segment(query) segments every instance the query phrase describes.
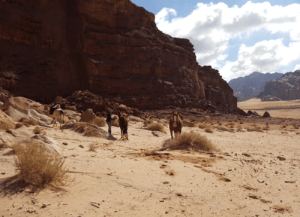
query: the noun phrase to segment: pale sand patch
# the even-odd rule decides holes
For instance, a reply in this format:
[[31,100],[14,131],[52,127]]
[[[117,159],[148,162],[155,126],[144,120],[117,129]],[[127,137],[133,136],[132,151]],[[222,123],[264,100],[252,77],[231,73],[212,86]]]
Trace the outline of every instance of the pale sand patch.
[[[46,129],[47,135],[62,143],[67,143],[63,148],[63,154],[66,158],[66,165],[76,178],[75,185],[65,188],[66,191],[55,191],[47,189],[37,193],[31,193],[16,186],[0,190],[0,212],[2,216],[132,216],[196,216],[279,216],[300,216],[299,182],[300,172],[300,149],[299,142],[300,136],[290,132],[283,134],[278,130],[271,130],[266,133],[248,132],[238,133],[222,132],[216,131],[212,134],[205,133],[203,129],[184,127],[182,132],[193,130],[207,136],[221,151],[217,153],[206,154],[187,151],[164,151],[162,157],[141,156],[143,153],[160,148],[166,137],[156,137],[149,130],[141,129],[142,123],[129,125],[129,141],[108,140],[100,138],[85,137],[71,130]],[[0,149],[0,181],[4,181],[11,177],[15,174],[12,155],[5,155],[10,149]],[[112,134],[116,139],[120,139],[120,129],[112,126]],[[91,143],[98,144],[99,148],[94,152],[88,151]],[[277,156],[285,157],[286,161],[280,161]],[[294,183],[286,183],[286,181],[297,181]]]

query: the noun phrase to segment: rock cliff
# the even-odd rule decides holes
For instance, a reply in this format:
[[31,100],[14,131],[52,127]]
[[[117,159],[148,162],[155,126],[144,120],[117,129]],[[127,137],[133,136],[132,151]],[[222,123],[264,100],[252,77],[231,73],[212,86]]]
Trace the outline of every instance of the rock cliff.
[[259,93],[264,91],[264,87],[266,83],[267,82],[273,79],[277,79],[284,75],[281,73],[266,73],[254,72],[249,75],[244,77],[240,77],[235,79],[233,79],[228,82],[229,86],[233,89],[235,97],[236,96],[239,102],[240,101],[244,101],[252,98],[257,96]]
[[291,100],[300,99],[300,70],[295,70],[297,71],[285,73],[282,77],[278,79],[274,79],[266,83],[264,88],[264,92],[261,93],[257,96],[260,98],[264,98],[264,97],[269,95],[280,98],[282,100]]
[[186,39],[174,38],[158,30],[155,23],[155,15],[127,0],[1,0],[0,5],[0,86],[14,94],[47,103],[53,101],[56,96],[67,96],[77,90],[87,90],[107,98],[112,98],[129,106],[141,108],[160,108],[170,105],[182,107],[199,107],[205,109],[211,103],[226,109],[235,110],[237,103],[231,89],[218,72],[210,67],[200,67],[196,61],[193,45]]

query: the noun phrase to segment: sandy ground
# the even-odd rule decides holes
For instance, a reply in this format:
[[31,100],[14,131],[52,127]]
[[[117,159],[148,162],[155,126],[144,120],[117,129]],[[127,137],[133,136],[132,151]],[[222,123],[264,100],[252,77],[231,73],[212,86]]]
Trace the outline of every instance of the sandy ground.
[[[166,151],[145,155],[145,152],[160,149],[164,140],[170,137],[169,133],[161,137],[155,137],[150,130],[141,129],[143,123],[129,123],[129,141],[108,140],[100,138],[84,137],[70,130],[46,129],[47,135],[62,143],[68,143],[63,148],[63,155],[66,160],[66,165],[70,170],[70,175],[75,178],[74,184],[61,190],[46,189],[36,192],[13,185],[3,185],[3,181],[9,181],[15,174],[13,163],[13,155],[6,155],[11,150],[7,148],[0,150],[0,179],[1,183],[0,206],[0,216],[103,216],[241,216],[245,217],[258,216],[300,216],[299,180],[300,176],[300,135],[296,135],[299,130],[282,134],[280,130],[272,130],[261,132],[222,132],[206,133],[201,129],[195,127],[191,128],[183,127],[183,132],[193,130],[207,136],[220,151],[215,153],[198,153],[187,151]],[[120,129],[113,126],[112,131],[115,138],[120,139]],[[94,152],[89,151],[90,143],[95,143],[100,147]],[[286,158],[281,161],[278,156]],[[31,131],[33,127],[26,129]]]
[[246,112],[249,110],[256,111],[259,115],[263,115],[266,110],[270,113],[271,117],[290,118],[296,119],[300,119],[300,100],[280,101],[276,101],[272,102],[268,101],[262,101],[258,98],[254,98],[243,102],[238,102],[238,107],[246,111]]

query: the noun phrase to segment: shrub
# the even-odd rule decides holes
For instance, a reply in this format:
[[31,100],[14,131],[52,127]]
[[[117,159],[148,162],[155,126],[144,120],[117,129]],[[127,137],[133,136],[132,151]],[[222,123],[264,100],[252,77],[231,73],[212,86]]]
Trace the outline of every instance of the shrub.
[[25,124],[21,123],[17,123],[16,125],[16,129],[20,128]]
[[209,133],[213,133],[213,130],[211,128],[207,127],[206,129],[205,127],[205,132]]
[[105,118],[101,117],[97,117],[93,119],[94,120],[89,121],[89,123],[94,124],[100,127],[104,127],[106,125],[106,121]]
[[43,131],[44,130],[39,127],[35,127],[37,128],[33,129],[33,133],[36,134],[41,134],[41,133],[45,135],[46,133],[47,132]]
[[61,186],[65,186],[70,184],[75,180],[70,180],[69,176],[67,175],[68,171],[64,166],[64,159],[57,155],[50,154],[45,146],[33,143],[24,145],[18,144],[14,144],[12,147],[16,155],[14,159],[14,165],[18,174],[18,177],[20,180],[25,182],[36,187],[44,187],[47,185],[51,184],[58,187]]
[[255,127],[249,128],[247,128],[247,131],[251,132],[255,131],[256,132],[263,132],[260,127],[256,126]]
[[198,127],[201,129],[203,129],[207,128],[207,125],[203,123],[200,123]]
[[240,124],[243,124],[243,121],[240,121]]
[[148,120],[144,120],[143,125],[144,123],[144,127],[146,127],[154,122],[153,121],[152,119],[146,119]]
[[166,133],[164,125],[160,123],[153,123],[148,126],[147,127],[148,130],[154,131],[158,131]]
[[89,151],[97,152],[96,151],[97,147],[98,148],[96,144],[91,143],[89,146]]
[[23,118],[19,121],[25,124],[27,126],[33,125],[34,126],[38,125],[37,121],[33,119],[25,119]]
[[217,151],[217,149],[206,137],[196,133],[193,131],[189,132],[185,132],[178,136],[174,139],[173,140],[169,139],[164,142],[163,147],[172,150],[191,149],[197,151],[202,151],[200,150],[209,151]]

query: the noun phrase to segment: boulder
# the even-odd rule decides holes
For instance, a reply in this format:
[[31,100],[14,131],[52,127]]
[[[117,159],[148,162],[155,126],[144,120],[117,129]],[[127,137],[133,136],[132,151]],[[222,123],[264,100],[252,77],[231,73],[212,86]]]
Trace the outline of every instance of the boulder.
[[1,110],[0,111],[0,130],[16,129],[15,128],[16,126],[14,121],[5,113]]
[[269,117],[271,117],[269,113],[270,112],[265,111],[263,115],[264,118]]
[[87,122],[92,121],[95,117],[96,119],[96,116],[93,111],[92,109],[88,109],[83,113],[82,112],[81,116],[80,122]]

